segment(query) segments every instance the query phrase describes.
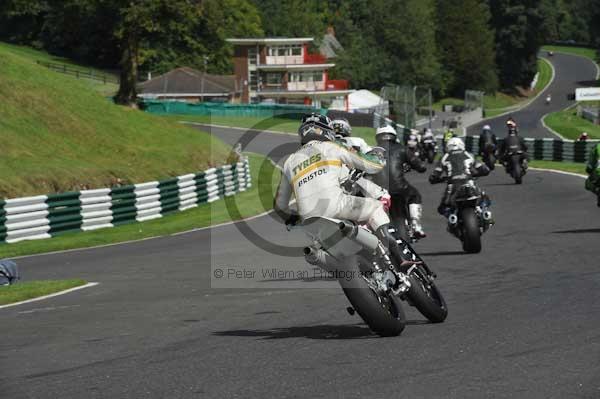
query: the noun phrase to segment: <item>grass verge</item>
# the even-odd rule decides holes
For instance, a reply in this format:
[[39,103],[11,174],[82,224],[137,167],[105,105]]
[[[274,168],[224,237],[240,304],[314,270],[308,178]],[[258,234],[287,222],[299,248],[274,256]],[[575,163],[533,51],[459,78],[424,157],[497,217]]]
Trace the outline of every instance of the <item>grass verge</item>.
[[8,286],[0,286],[0,305],[4,305],[23,301],[51,294],[80,286],[85,285],[86,281],[79,279],[70,279],[68,280],[34,281],[24,282]]
[[596,125],[589,121],[577,115],[576,111],[572,109],[551,113],[545,118],[546,125],[567,139],[576,140],[580,136],[582,132],[587,132],[591,139],[600,139],[600,125]]
[[[492,94],[488,94],[484,96],[484,105],[486,117],[493,117],[506,112],[521,105],[546,88],[549,83],[552,76],[552,69],[549,62],[543,59],[538,59],[538,65],[539,77],[536,86],[529,96],[511,95],[505,93],[499,92]],[[433,104],[434,109],[441,111],[443,104],[464,105],[464,100],[456,98],[445,98]]]
[[590,59],[595,62],[600,62],[600,57],[596,50],[591,48],[577,47],[563,46],[547,45],[542,47],[542,51],[551,51],[563,53],[585,57]]
[[271,209],[272,201],[280,176],[279,170],[275,168],[269,160],[262,156],[254,154],[249,155],[252,180],[252,187],[246,191],[209,204],[204,204],[196,208],[166,216],[160,219],[139,223],[134,223],[116,227],[86,232],[72,232],[48,239],[36,241],[28,241],[0,245],[0,258],[28,255],[63,250],[96,246],[160,236],[171,234],[240,219],[256,215]]
[[229,148],[223,143],[207,134],[140,111],[115,105],[76,78],[49,70],[14,52],[14,48],[1,45],[0,50],[0,136],[3,142],[0,163],[0,197],[10,198],[92,188],[97,188],[156,180],[200,170],[225,163]]
[[561,162],[538,160],[533,160],[529,162],[530,166],[535,168],[550,169],[575,173],[586,175],[585,169],[586,165],[583,163],[565,162]]

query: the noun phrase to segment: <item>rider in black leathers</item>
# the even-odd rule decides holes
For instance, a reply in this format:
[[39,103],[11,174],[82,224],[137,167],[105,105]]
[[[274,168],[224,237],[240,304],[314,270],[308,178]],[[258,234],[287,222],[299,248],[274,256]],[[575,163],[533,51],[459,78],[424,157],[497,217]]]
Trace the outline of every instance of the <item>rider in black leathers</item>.
[[492,145],[496,149],[497,143],[497,139],[496,135],[492,131],[490,125],[485,125],[482,130],[482,132],[479,137],[479,155],[483,157],[486,146]]
[[528,148],[523,138],[519,136],[516,127],[514,128],[509,128],[508,134],[505,138],[501,144],[499,149],[498,156],[502,163],[506,166],[510,156],[511,155],[520,151],[522,152],[521,157],[521,162],[523,166],[523,169],[527,169],[528,154],[527,153]]
[[[475,159],[472,155],[465,150],[464,142],[459,138],[453,138],[448,141],[446,154],[441,159],[429,178],[431,184],[442,183],[440,182],[447,181],[447,187],[437,211],[446,218],[454,206],[454,195],[460,186],[473,180],[473,177],[485,176],[490,173],[489,167]],[[489,203],[489,197],[484,193],[481,194],[485,202]]]
[[426,172],[426,165],[422,162],[418,156],[409,156],[405,148],[397,139],[396,131],[390,126],[385,126],[378,129],[376,135],[377,145],[386,150],[386,165],[382,171],[373,177],[374,182],[387,190],[391,196],[392,202],[390,213],[392,221],[397,220],[397,217],[404,214],[402,207],[408,204],[409,215],[407,215],[410,219],[416,238],[422,238],[427,237],[423,230],[420,221],[422,214],[422,197],[418,190],[407,181],[404,175],[405,171],[413,169],[420,173]]

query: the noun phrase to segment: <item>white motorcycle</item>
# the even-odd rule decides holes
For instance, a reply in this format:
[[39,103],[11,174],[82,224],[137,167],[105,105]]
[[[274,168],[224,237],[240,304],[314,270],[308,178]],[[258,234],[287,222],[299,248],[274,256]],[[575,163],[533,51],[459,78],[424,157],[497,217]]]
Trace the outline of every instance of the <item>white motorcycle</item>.
[[406,321],[401,301],[406,300],[411,306],[415,306],[427,319],[434,323],[443,322],[447,316],[447,308],[444,298],[434,283],[435,275],[409,244],[392,231],[404,255],[410,261],[403,265],[395,265],[387,250],[375,234],[365,226],[360,226],[353,222],[322,217],[313,217],[303,221],[299,226],[313,242],[303,250],[307,263],[320,267],[336,277],[352,306],[347,309],[350,314],[357,312],[372,331],[382,336],[397,336],[403,331]]

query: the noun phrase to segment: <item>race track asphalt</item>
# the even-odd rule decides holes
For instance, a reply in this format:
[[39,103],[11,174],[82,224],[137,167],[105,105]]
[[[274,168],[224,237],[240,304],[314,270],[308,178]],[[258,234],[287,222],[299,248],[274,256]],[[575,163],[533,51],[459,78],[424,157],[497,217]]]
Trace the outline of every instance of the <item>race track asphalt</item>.
[[[310,270],[299,255],[304,239],[299,231],[288,232],[269,215],[250,220],[245,226],[231,225],[122,245],[19,259],[25,280],[80,277],[101,283],[97,287],[0,311],[0,397],[5,398],[362,398],[600,398],[600,274],[599,261],[600,213],[591,194],[584,190],[582,178],[531,170],[519,187],[500,169],[479,181],[492,197],[497,224],[483,238],[483,252],[472,256],[461,253],[459,242],[445,231],[445,222],[434,211],[444,187],[428,185],[425,175],[410,175],[424,196],[424,224],[430,236],[415,246],[438,275],[437,283],[448,301],[449,315],[444,324],[429,324],[414,309],[406,307],[410,322],[400,337],[382,339],[372,335],[359,318],[346,313],[347,301],[339,288],[314,288],[329,282],[309,278],[283,283],[282,288],[269,288],[260,280],[256,289],[210,289],[212,270],[242,266]],[[288,145],[293,148],[296,137],[262,133],[244,147],[280,159]],[[242,136],[242,132],[215,128],[212,133],[232,143]],[[268,243],[258,246],[248,239],[252,232]]]
[[[510,115],[515,119],[519,127],[519,133],[522,137],[539,138],[558,138],[554,134],[544,127],[541,121],[542,117],[549,113],[563,110],[575,102],[567,100],[567,94],[575,92],[575,88],[580,87],[593,86],[598,72],[594,63],[589,59],[582,57],[560,53],[556,53],[551,57],[547,57],[544,52],[543,57],[554,65],[555,73],[555,78],[551,85],[535,100],[523,110],[484,121],[472,126],[467,129],[467,135],[479,135],[484,125],[488,124],[500,139],[506,135],[506,121]],[[547,93],[551,94],[552,100],[548,106],[545,101]]]

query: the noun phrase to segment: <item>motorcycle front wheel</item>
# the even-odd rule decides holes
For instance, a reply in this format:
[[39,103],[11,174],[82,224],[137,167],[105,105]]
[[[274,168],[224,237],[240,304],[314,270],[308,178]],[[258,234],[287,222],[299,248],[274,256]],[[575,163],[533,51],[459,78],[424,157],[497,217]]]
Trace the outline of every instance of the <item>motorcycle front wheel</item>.
[[463,243],[463,250],[468,253],[479,253],[481,250],[481,236],[478,219],[474,209],[469,207],[461,210],[461,220],[463,233],[462,237]]
[[358,276],[349,280],[342,279],[338,280],[345,294],[352,306],[373,332],[384,337],[400,335],[404,329],[406,324],[406,317],[400,299],[391,293],[387,295],[380,295],[373,289],[367,283],[362,276]]
[[409,274],[409,278],[411,283],[411,287],[407,293],[407,297],[412,304],[418,309],[420,313],[433,323],[441,323],[446,319],[448,312],[445,300],[433,281],[427,275],[421,267],[415,267]]
[[434,150],[428,150],[427,153],[427,160],[429,164],[432,164],[435,158],[435,154]]

